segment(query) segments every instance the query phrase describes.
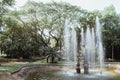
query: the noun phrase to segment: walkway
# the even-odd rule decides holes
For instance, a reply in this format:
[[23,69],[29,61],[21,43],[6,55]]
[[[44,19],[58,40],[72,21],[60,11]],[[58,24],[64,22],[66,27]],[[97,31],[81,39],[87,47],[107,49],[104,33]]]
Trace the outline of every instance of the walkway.
[[0,71],[0,80],[17,80],[14,78],[8,73],[4,71]]

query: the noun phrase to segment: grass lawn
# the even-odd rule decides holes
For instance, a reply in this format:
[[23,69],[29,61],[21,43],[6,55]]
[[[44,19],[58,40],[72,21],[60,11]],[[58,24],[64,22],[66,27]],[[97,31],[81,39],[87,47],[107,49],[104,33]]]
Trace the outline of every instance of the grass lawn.
[[[113,66],[111,67],[107,67],[106,70],[110,72],[114,77],[114,80],[120,80],[120,74],[115,72],[116,68],[117,67]],[[118,64],[118,62],[113,62],[112,61],[113,65]]]
[[[51,63],[47,63],[46,60],[37,60],[39,61],[29,62],[16,62],[18,63],[14,62],[10,62],[6,63],[8,62],[1,64],[0,69],[0,71],[5,71],[9,73],[16,71],[23,67],[31,66],[44,65],[49,64],[53,65]],[[57,65],[64,65],[64,62],[60,62],[58,63],[54,63]]]
[[[33,59],[29,60],[22,60],[24,61],[20,60],[18,60],[3,58],[7,55],[3,54],[0,53],[0,72],[4,72],[3,71],[10,73],[18,70],[23,67],[28,66],[33,66],[31,65],[35,66],[33,65],[45,64],[50,64],[45,62],[47,61],[44,60],[42,60],[34,61]],[[40,59],[40,58],[39,57],[39,59]]]
[[[45,62],[46,61],[40,60],[42,61],[30,62],[25,63],[27,62],[19,63],[19,61],[16,65],[14,62],[12,63],[13,62],[5,64],[1,64],[0,69],[0,71],[5,71],[10,73],[15,71],[21,68],[22,67],[28,66],[32,66],[42,64],[50,64]],[[23,63],[24,63],[24,64],[23,65]]]
[[[33,62],[21,62],[9,61],[7,60],[6,62],[6,59],[4,63],[4,61],[2,58],[3,61],[0,61],[0,65],[1,63],[0,68],[0,80],[17,80],[15,79],[10,75],[11,73],[16,71],[23,67],[30,66],[40,65],[41,63],[41,65],[44,64],[42,65],[46,64],[50,64],[45,62],[47,61],[43,60],[41,60]],[[1,57],[0,59],[1,60]]]

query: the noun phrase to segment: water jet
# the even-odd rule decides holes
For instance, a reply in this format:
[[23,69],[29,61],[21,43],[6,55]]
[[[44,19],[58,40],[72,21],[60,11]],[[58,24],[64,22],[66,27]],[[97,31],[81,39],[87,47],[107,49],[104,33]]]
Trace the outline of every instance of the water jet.
[[[65,52],[64,50],[65,57],[67,62],[73,62],[76,67],[76,71],[77,73],[81,73],[81,66],[83,66],[84,72],[84,74],[89,74],[89,69],[93,69],[96,68],[100,69],[100,72],[101,74],[104,67],[104,52],[103,50],[102,35],[100,22],[98,17],[96,17],[95,26],[95,28],[90,28],[88,25],[86,30],[85,31],[82,27],[81,30],[81,36],[78,37],[81,37],[81,41],[80,42],[82,43],[77,43],[77,37],[79,36],[76,36],[75,26],[71,25],[71,24],[68,19],[67,21],[66,19],[65,23],[64,36],[64,46]],[[79,54],[77,52],[77,44],[81,44],[81,53]],[[81,64],[80,58],[76,55],[79,55],[82,54],[83,56],[83,61]]]

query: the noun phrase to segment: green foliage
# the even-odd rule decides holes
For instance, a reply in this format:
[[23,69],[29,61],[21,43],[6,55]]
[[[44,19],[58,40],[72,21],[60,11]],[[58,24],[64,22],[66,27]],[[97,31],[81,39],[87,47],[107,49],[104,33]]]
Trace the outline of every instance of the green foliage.
[[1,0],[0,3],[0,30],[2,26],[3,28],[4,24],[4,21],[3,20],[5,16],[9,11],[9,7],[10,7],[14,4],[14,0]]
[[[114,5],[113,7],[112,5],[110,6],[105,8],[102,12],[98,11],[92,11],[92,12],[85,10],[81,9],[80,7],[74,6],[70,4],[62,2],[60,3],[53,2],[44,4],[40,2],[28,1],[21,9],[12,11],[6,12],[3,11],[4,14],[8,14],[6,15],[1,14],[2,18],[1,19],[1,23],[5,30],[0,35],[0,41],[1,51],[9,56],[17,57],[15,56],[18,55],[20,56],[18,57],[22,57],[26,56],[29,57],[39,55],[39,56],[43,55],[45,56],[47,51],[49,51],[49,48],[56,47],[60,49],[63,45],[63,33],[65,21],[67,19],[69,19],[70,23],[75,24],[73,25],[77,27],[76,29],[78,38],[78,44],[80,40],[80,35],[81,27],[86,28],[87,26],[91,27],[95,27],[95,20],[96,16],[99,16],[103,27],[103,36],[104,42],[107,48],[110,46],[119,46],[120,44],[120,33],[119,35],[120,29],[120,15],[118,15],[115,11]],[[12,6],[14,1],[15,0],[3,0],[3,2],[4,6]],[[7,10],[5,7],[2,6],[2,9],[6,9]],[[80,45],[79,43],[78,47]],[[53,43],[54,41],[54,45]]]
[[115,49],[114,51],[114,47],[116,47],[120,46],[120,36],[119,38],[120,34],[119,36],[120,32],[119,34],[120,28],[120,23],[119,25],[120,17],[116,12],[114,6],[111,5],[111,6],[105,8],[102,13],[102,17],[103,29],[103,37],[106,49],[106,52],[109,56],[111,52],[113,58],[115,57],[113,56]]

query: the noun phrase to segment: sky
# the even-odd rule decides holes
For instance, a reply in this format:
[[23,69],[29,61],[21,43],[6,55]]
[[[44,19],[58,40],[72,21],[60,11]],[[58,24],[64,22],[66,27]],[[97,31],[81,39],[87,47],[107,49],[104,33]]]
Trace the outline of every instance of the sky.
[[[87,9],[89,11],[98,10],[102,10],[106,7],[112,5],[114,5],[115,9],[117,13],[120,13],[120,0],[32,0],[35,1],[40,1],[44,3],[53,1],[58,2],[62,2],[60,1],[65,2],[72,4],[73,5],[79,6],[84,9]],[[15,0],[16,2],[16,8],[18,8],[24,5],[28,0]]]

